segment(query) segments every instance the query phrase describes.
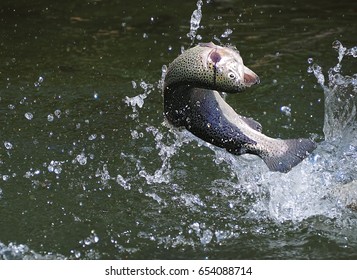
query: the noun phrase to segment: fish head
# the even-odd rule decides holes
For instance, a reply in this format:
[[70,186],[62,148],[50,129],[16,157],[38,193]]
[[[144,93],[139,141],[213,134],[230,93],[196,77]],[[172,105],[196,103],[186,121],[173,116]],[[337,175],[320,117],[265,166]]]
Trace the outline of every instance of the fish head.
[[240,55],[239,51],[234,48],[230,47],[221,47],[216,45],[212,43],[208,43],[203,45],[203,47],[211,48],[210,52],[205,52],[204,63],[208,71],[213,72],[213,80],[214,88],[219,91],[223,91],[231,93],[239,92],[245,88],[260,82],[258,75],[244,65],[242,57]]

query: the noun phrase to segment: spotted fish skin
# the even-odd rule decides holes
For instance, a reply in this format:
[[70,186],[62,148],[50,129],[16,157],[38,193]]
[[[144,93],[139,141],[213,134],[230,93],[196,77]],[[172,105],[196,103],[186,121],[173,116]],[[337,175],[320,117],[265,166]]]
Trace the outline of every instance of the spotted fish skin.
[[252,71],[248,68],[244,66],[242,59],[238,51],[232,48],[218,46],[212,43],[200,44],[192,48],[187,50],[173,61],[169,67],[165,79],[165,87],[173,88],[177,85],[185,84],[194,87],[199,87],[232,93],[238,92],[254,84],[259,83],[259,77]]
[[237,50],[230,48],[217,46],[212,43],[206,43],[187,50],[170,64],[164,82],[164,113],[169,122],[178,127],[184,127],[198,137],[212,144],[225,149],[232,154],[239,155],[246,153],[256,154],[262,158],[271,171],[287,172],[305,158],[317,145],[309,139],[292,139],[284,140],[271,138],[261,133],[262,129],[261,125],[252,119],[238,115],[231,106],[226,103],[220,95],[218,91],[234,93],[259,82],[259,78],[255,73],[245,66]]

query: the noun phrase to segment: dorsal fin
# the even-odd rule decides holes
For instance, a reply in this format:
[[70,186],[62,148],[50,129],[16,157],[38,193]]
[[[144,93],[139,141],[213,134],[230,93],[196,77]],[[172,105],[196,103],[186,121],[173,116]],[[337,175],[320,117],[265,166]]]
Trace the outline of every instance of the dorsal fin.
[[216,45],[212,42],[207,42],[209,43],[199,43],[198,45],[202,47],[206,47],[215,48],[218,46]]

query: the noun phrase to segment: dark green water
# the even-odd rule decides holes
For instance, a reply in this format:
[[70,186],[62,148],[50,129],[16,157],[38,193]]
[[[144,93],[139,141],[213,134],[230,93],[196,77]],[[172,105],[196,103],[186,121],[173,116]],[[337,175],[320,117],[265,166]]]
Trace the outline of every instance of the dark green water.
[[[164,123],[160,85],[162,68],[193,43],[189,37],[191,13],[196,9],[196,1],[40,1],[1,1],[0,8],[0,125],[0,259],[25,258],[115,259],[338,259],[357,258],[357,216],[341,198],[329,195],[334,186],[352,182],[352,191],[356,190],[357,145],[354,128],[341,138],[352,140],[324,142],[325,94],[314,75],[307,71],[309,57],[326,71],[337,63],[337,53],[330,47],[336,39],[349,48],[357,45],[357,4],[350,1],[208,1],[203,4],[201,26],[197,32],[201,40],[195,39],[194,43],[212,41],[218,44],[234,44],[239,49],[246,65],[260,76],[261,84],[238,95],[228,95],[227,102],[241,114],[252,117],[261,123],[266,134],[280,138],[311,137],[322,143],[313,156],[286,175],[269,172],[260,159],[253,157],[234,157],[221,150],[206,146],[187,133],[171,131]],[[342,62],[345,76],[356,73],[356,61],[347,56]],[[291,115],[281,112],[283,105],[291,109]],[[336,88],[332,93],[347,93]]]

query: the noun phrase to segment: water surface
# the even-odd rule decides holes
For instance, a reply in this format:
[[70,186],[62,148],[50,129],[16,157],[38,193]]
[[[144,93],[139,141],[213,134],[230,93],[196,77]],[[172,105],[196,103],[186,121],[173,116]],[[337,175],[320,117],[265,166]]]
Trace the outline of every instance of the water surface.
[[[41,0],[32,5],[27,1],[3,1],[0,5],[0,26],[3,38],[0,45],[0,259],[52,258],[93,259],[342,259],[357,257],[357,226],[356,213],[351,205],[356,197],[355,168],[357,163],[356,122],[356,58],[337,47],[337,51],[330,46],[338,39],[347,50],[357,45],[357,5],[348,1],[331,2],[319,1],[203,1],[201,9],[202,16],[195,32],[188,36],[192,27],[191,16],[197,6],[195,1],[171,3],[164,1],[61,1],[57,3]],[[260,159],[253,156],[236,157],[199,141],[187,132],[170,129],[164,122],[161,90],[162,68],[184,50],[197,43],[206,41],[237,46],[247,66],[260,76],[261,84],[238,95],[227,95],[227,102],[241,114],[258,120],[268,136],[285,138],[310,137],[320,143],[315,153],[288,174],[270,173]],[[339,64],[338,54],[344,59]]]

